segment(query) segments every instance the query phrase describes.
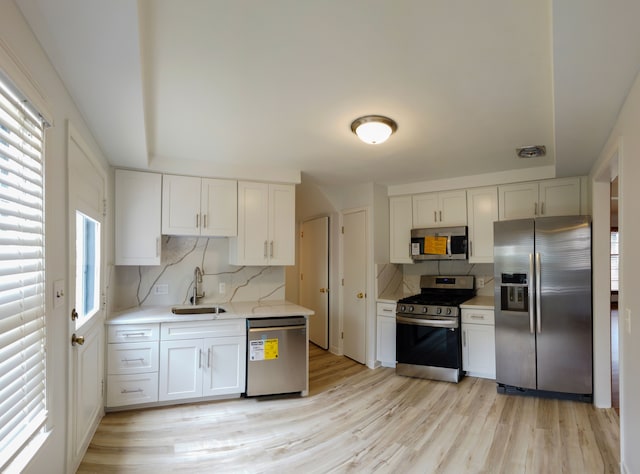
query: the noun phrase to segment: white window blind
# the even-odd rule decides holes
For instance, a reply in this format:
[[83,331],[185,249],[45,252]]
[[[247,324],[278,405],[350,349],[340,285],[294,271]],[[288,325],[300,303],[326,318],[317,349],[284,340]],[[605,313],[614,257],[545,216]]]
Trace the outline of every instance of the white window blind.
[[0,471],[4,470],[7,465],[35,435],[43,429],[47,417],[45,385],[45,303],[44,258],[43,123],[29,106],[0,74]]

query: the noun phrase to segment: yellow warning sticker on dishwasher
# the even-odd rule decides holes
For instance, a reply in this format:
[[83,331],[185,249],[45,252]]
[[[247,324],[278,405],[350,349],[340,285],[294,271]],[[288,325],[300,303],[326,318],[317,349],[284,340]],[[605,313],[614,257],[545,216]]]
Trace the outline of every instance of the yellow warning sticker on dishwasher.
[[250,361],[271,360],[278,358],[278,338],[273,339],[253,340],[249,341],[250,345],[249,358]]
[[278,359],[278,338],[272,339],[266,339],[264,346],[264,356],[265,360]]

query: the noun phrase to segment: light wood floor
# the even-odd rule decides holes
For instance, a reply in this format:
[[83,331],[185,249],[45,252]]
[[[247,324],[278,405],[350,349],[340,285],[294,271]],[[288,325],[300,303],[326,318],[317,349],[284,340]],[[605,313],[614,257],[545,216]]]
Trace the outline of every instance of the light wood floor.
[[466,376],[458,385],[396,376],[393,369],[382,368],[371,370],[342,357],[335,356],[310,345],[310,396],[282,399],[241,399],[107,414],[102,421],[78,471],[82,473],[130,472],[249,473],[324,473],[328,472],[431,473],[619,473],[619,419],[614,409],[600,410],[586,403],[497,394],[494,382]]

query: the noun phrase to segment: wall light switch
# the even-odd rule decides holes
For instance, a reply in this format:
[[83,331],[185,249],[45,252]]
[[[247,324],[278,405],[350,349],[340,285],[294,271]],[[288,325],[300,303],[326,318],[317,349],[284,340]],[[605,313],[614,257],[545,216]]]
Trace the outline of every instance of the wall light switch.
[[65,281],[63,279],[54,281],[53,286],[53,305],[55,309],[63,305],[65,301],[65,296],[64,291]]
[[477,281],[477,288],[484,288],[485,284],[485,279],[483,278],[478,278]]
[[167,295],[169,292],[169,285],[167,284],[159,284],[154,287],[154,294],[159,295]]
[[224,282],[220,282],[219,285],[219,294],[225,294],[226,292],[226,284]]

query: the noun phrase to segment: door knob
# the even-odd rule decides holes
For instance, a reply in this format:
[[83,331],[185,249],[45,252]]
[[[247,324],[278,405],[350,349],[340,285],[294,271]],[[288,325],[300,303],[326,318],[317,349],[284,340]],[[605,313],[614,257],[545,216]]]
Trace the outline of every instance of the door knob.
[[364,297],[364,293],[361,292],[356,295],[358,299],[363,299]]
[[75,332],[73,335],[72,333],[71,340],[72,346],[79,345],[83,345],[85,341],[85,338],[82,336],[76,336]]
[[329,289],[327,288],[320,288],[320,293],[328,293],[329,291]]

